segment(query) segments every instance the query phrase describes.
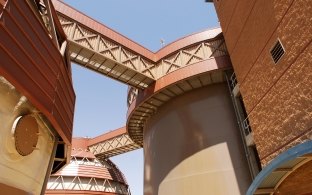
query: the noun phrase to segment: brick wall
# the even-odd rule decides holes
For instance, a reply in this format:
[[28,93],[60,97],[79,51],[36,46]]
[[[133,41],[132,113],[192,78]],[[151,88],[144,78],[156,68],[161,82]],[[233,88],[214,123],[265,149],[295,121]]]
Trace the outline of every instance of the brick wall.
[[[266,165],[271,160],[283,151],[310,138],[308,135],[312,127],[312,47],[311,43],[312,37],[312,1],[308,0],[215,0],[214,2],[234,68],[240,87],[244,102],[254,134],[255,142],[258,150],[262,165]],[[286,53],[278,63],[274,64],[270,54],[270,50],[278,39],[280,39],[285,49]]]

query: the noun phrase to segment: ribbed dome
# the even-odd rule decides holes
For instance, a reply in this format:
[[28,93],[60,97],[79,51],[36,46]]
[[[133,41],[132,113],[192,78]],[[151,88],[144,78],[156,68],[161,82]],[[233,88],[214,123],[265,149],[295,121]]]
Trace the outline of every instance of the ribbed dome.
[[72,144],[71,157],[70,163],[56,173],[50,176],[49,183],[48,181],[46,194],[96,194],[103,195],[108,194],[112,195],[116,194],[121,195],[126,195],[130,194],[127,183],[122,173],[113,162],[108,159],[100,162],[87,148],[87,138],[73,138]]

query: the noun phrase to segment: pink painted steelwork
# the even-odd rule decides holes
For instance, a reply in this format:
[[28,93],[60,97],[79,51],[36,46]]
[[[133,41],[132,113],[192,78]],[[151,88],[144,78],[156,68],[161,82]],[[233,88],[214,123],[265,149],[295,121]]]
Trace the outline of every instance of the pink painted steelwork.
[[217,58],[213,58],[209,60],[204,61],[188,66],[185,67],[171,73],[163,77],[158,80],[152,85],[145,89],[144,92],[139,94],[133,103],[129,106],[127,114],[127,115],[128,120],[132,113],[137,107],[150,98],[155,94],[156,94],[167,87],[174,84],[179,81],[188,79],[192,77],[197,76],[206,72],[216,71],[217,70],[228,69],[232,67],[230,61],[229,56],[224,56]]
[[[5,38],[1,43],[0,48],[5,55],[1,60],[1,64],[3,64],[0,68],[2,74],[30,99],[35,106],[46,115],[66,143],[70,143],[72,127],[75,96],[72,86],[71,80],[70,69],[59,52],[57,46],[52,43],[47,31],[38,20],[33,12],[28,7],[26,2],[21,3],[11,0],[7,6],[20,11],[13,12],[4,9],[1,19],[6,18],[6,22],[2,22],[1,37]],[[67,40],[55,13],[55,11],[74,19],[79,23],[98,32],[114,42],[155,63],[181,49],[206,40],[218,39],[217,35],[222,31],[218,28],[208,30],[190,35],[180,39],[170,44],[154,53],[133,41],[85,15],[62,2],[57,0],[52,0],[55,6],[55,10],[52,5],[52,17],[55,22],[55,26],[57,30],[60,41]],[[206,71],[211,71],[210,65],[213,60],[206,60],[174,72],[162,77],[146,89],[143,94],[147,94],[151,95],[151,88],[154,94],[164,86],[168,85],[196,74],[200,74]],[[119,132],[112,132],[106,135],[95,138],[90,141],[89,145],[126,133],[125,127]],[[20,23],[15,19],[13,13],[17,13],[25,16],[20,18],[26,18]],[[133,103],[129,110],[128,115],[132,111]],[[4,5],[5,1],[1,0],[1,5]],[[48,44],[54,45],[47,49]],[[23,56],[17,60],[16,56]],[[24,35],[19,37],[18,33]],[[36,88],[36,92],[32,91]],[[39,56],[35,58],[32,56]],[[33,75],[39,75],[34,77]]]
[[103,24],[93,19],[63,2],[58,0],[53,0],[53,3],[57,12],[68,17],[85,26],[98,32],[111,40],[115,42],[148,59],[154,62],[157,62],[166,56],[174,52],[183,48],[202,41],[215,38],[215,36],[221,33],[221,28],[210,29],[184,37],[169,44],[155,53],[149,50],[132,40],[111,29]]
[[127,133],[126,128],[127,127],[122,127],[118,129],[117,129],[101,135],[88,140],[88,146],[90,146],[106,140],[113,139],[111,138],[117,137],[123,134]]
[[[56,173],[51,175],[48,185],[47,189],[46,194],[62,194],[64,189],[66,193],[83,194],[105,194],[109,193],[113,195],[114,194],[119,194],[128,195],[128,186],[127,182],[122,173],[114,163],[108,159],[98,160],[88,149],[88,144],[89,138],[73,138],[72,142],[71,159],[70,163]],[[70,182],[70,185],[64,185],[64,181]]]

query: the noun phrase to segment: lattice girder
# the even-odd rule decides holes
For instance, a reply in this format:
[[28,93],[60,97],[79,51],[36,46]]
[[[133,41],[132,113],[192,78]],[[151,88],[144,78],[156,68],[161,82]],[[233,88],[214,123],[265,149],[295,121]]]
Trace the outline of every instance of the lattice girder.
[[157,79],[176,70],[192,64],[212,58],[215,58],[221,56],[228,55],[224,39],[222,38],[223,39],[211,40],[206,40],[195,44],[177,51],[168,56],[164,57],[161,61],[158,62],[156,68],[153,69],[154,72],[153,75],[157,75],[156,79]]
[[140,146],[133,142],[127,133],[126,133],[119,135],[110,139],[101,141],[101,142],[89,146],[89,150],[98,158],[103,158],[103,159],[127,152],[137,149],[141,148]]
[[[164,48],[155,53],[148,50],[136,43],[114,31],[61,2],[55,0],[54,4],[58,13],[59,19],[62,27],[68,39],[68,47],[71,60],[80,65],[117,80],[136,88],[144,89],[152,84],[156,80],[176,70],[195,63],[206,60],[210,58],[217,57],[224,55],[228,55],[223,37],[219,35],[222,29],[213,29],[196,34],[184,39],[190,39],[194,37],[195,42],[190,41],[189,45],[183,43],[182,46],[173,41],[172,45],[178,46],[176,51],[168,44],[169,49]],[[205,37],[205,40],[197,37]],[[162,52],[163,49],[167,52]]]
[[150,69],[155,65],[151,63],[147,64],[148,59],[144,59],[144,57],[137,54],[122,45],[107,38],[94,30],[84,26],[73,19],[59,13],[59,19],[66,35],[68,39],[68,45],[70,53],[70,57],[72,61],[82,66],[84,66],[97,72],[137,88],[145,88],[155,80],[155,76]]
[[59,175],[61,176],[51,176],[49,182],[47,186],[47,190],[56,190],[54,191],[61,190],[82,191],[90,191],[105,192],[116,193],[125,195],[129,194],[128,190],[117,182],[113,181],[111,181],[108,179],[95,178],[93,177],[89,178],[77,176],[63,176]]

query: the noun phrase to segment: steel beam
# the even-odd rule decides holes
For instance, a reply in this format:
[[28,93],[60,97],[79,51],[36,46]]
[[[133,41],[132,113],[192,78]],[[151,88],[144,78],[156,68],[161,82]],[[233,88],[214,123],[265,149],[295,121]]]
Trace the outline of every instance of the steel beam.
[[109,132],[89,140],[88,145],[89,150],[99,159],[104,159],[121,154],[134,150],[141,148],[140,146],[133,142],[127,133],[125,127],[122,127],[122,128]]

